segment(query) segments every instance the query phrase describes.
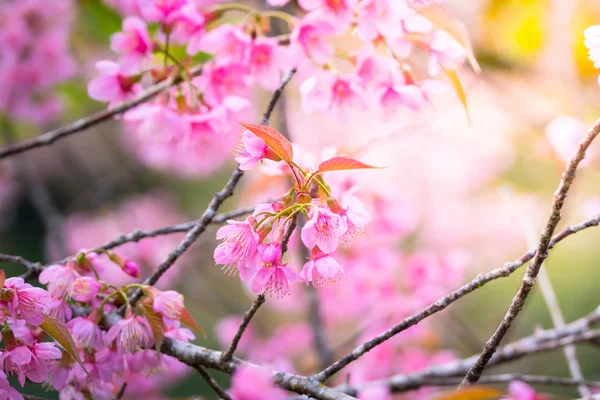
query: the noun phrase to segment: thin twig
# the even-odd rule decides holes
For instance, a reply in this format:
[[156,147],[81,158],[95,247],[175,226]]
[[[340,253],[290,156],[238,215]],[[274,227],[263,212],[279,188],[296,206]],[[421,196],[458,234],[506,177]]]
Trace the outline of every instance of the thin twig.
[[[325,381],[347,365],[360,357],[375,347],[399,333],[418,323],[424,319],[444,309],[457,300],[478,289],[482,286],[496,279],[507,277],[534,257],[536,253],[536,250],[531,250],[514,261],[505,263],[502,267],[493,270],[487,273],[480,274],[474,279],[460,288],[441,298],[423,310],[408,317],[388,330],[355,348],[353,351],[345,355],[327,368],[315,375],[315,378],[321,382]],[[600,225],[600,214],[597,215],[576,225],[569,226],[553,237],[547,249],[553,248],[558,242],[571,235],[589,227]]]
[[243,319],[230,345],[226,351],[222,354],[221,358],[221,362],[225,363],[231,360],[234,353],[245,331],[251,320],[260,307],[265,301],[265,298],[264,294],[260,294],[255,300],[252,304],[249,310],[244,313]]
[[127,388],[128,384],[129,383],[125,382],[121,385],[121,387],[119,391],[115,397],[115,400],[121,400],[123,397]]
[[460,387],[471,385],[477,382],[488,362],[510,328],[513,322],[522,309],[529,294],[534,285],[542,263],[548,256],[548,251],[553,232],[561,218],[561,211],[568,192],[575,177],[577,168],[591,143],[600,132],[600,119],[595,124],[580,144],[577,152],[567,165],[561,177],[561,181],[555,194],[549,218],[540,238],[540,242],[533,260],[528,266],[520,287],[513,299],[501,323],[486,344],[477,363],[471,368],[461,383]]
[[26,260],[20,256],[15,256],[3,254],[0,254],[0,263],[9,263],[25,267],[28,271],[35,270],[41,270],[43,264],[39,263],[33,262]]
[[198,372],[205,380],[208,384],[220,397],[220,399],[227,400],[232,400],[231,396],[218,384],[206,370],[203,366],[197,365],[193,367],[198,371]]
[[[182,82],[182,78],[180,74],[168,78],[161,82],[149,88],[141,94],[130,100],[122,102],[113,107],[80,119],[69,124],[36,137],[28,139],[12,144],[4,146],[0,148],[0,159],[15,155],[36,148],[50,145],[56,141],[76,133],[84,131],[88,128],[108,120],[152,99],[163,91],[173,86]],[[197,75],[201,73],[202,69],[200,66],[191,71],[191,75]]]
[[[563,328],[566,324],[564,317],[560,309],[557,296],[553,288],[544,262],[542,262],[539,273],[538,278],[542,296],[549,311],[554,327],[559,328]],[[574,345],[568,345],[563,347],[563,352],[572,378],[580,381],[585,380],[576,353],[576,349]],[[526,238],[528,246],[534,246],[536,242],[536,233],[533,225],[526,214],[519,208],[521,211],[518,219],[522,222],[523,228]],[[589,387],[579,384],[578,389],[579,394],[583,397],[591,396],[592,393]]]
[[[479,383],[482,384],[490,384],[509,383],[516,380],[532,384],[536,384],[562,386],[577,386],[582,385],[594,387],[600,387],[600,381],[593,381],[582,379],[567,378],[546,376],[520,374],[514,373],[516,374],[503,374],[481,377]],[[457,377],[451,377],[447,378],[433,378],[427,381],[423,386],[452,386],[460,383],[461,378]]]

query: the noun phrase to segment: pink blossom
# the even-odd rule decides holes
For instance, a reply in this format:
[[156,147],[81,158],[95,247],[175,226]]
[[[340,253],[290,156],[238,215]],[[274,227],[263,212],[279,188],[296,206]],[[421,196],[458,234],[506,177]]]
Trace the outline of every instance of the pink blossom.
[[206,33],[200,41],[199,46],[205,52],[213,53],[220,65],[227,64],[246,64],[249,58],[251,49],[252,41],[251,37],[238,26],[230,24],[226,24],[221,26]]
[[419,83],[411,81],[405,83],[395,82],[385,86],[381,90],[379,100],[386,116],[390,116],[399,106],[403,106],[415,111],[420,111],[430,103],[431,95],[443,92],[446,88],[441,82],[434,80],[425,80]]
[[317,207],[313,207],[310,212],[310,218],[302,229],[301,236],[303,243],[310,249],[317,246],[325,253],[332,253],[337,249],[340,239],[347,230],[347,226],[342,217],[325,208]]
[[181,316],[182,311],[184,307],[183,300],[183,295],[177,292],[172,290],[168,290],[160,293],[156,296],[153,303],[153,307],[154,311],[160,313],[163,317],[175,320],[178,320]]
[[282,255],[281,244],[260,245],[261,258],[260,256],[261,264],[252,281],[252,291],[255,293],[266,293],[280,297],[285,296],[289,291],[289,283],[298,281],[299,277],[292,269],[282,263],[281,259]]
[[106,337],[106,342],[109,343],[116,341],[118,351],[122,354],[127,353],[132,353],[141,348],[146,348],[150,346],[152,342],[151,332],[147,322],[144,318],[134,315],[130,317],[122,319],[107,332]]
[[58,320],[63,323],[71,319],[72,315],[72,310],[70,304],[66,302],[64,298],[58,299],[53,298],[51,301],[47,311],[50,316]]
[[42,271],[39,277],[39,282],[46,285],[51,296],[56,299],[62,299],[69,293],[74,282],[79,275],[75,270],[75,262],[70,262],[65,265],[58,264],[50,265]]
[[259,37],[253,41],[249,59],[250,72],[262,87],[268,90],[274,90],[279,84],[281,75],[280,71],[285,62],[283,55],[283,48],[281,48],[276,40],[271,38]]
[[17,375],[20,384],[23,386],[26,378],[33,382],[42,383],[48,378],[48,374],[54,365],[54,360],[62,358],[61,351],[56,347],[54,343],[45,342],[43,343],[37,343],[31,346],[21,345],[5,351],[0,355],[0,363],[4,364],[5,371],[10,375]]
[[333,47],[327,43],[327,38],[333,35],[336,30],[332,23],[314,13],[311,13],[303,18],[301,22],[292,30],[290,48],[294,57],[295,63],[299,64],[304,56],[309,58],[318,64],[323,65],[327,64],[331,59],[333,55]]
[[389,388],[385,385],[373,385],[365,388],[360,391],[358,395],[358,399],[363,400],[390,400],[392,399]]
[[299,0],[299,5],[306,10],[309,11],[318,9],[328,21],[332,21],[337,31],[341,33],[346,31],[350,25],[351,22],[354,15],[354,10],[358,0]]
[[139,18],[131,15],[123,20],[123,30],[111,36],[111,49],[115,52],[122,55],[120,61],[121,63],[134,68],[139,67],[142,60],[151,55],[153,47],[152,41],[145,22]]
[[90,277],[80,277],[75,280],[72,286],[69,295],[75,300],[81,302],[89,302],[95,298],[97,294],[101,287],[100,283],[97,279]]
[[[576,118],[566,116],[562,116],[554,119],[547,125],[545,131],[546,137],[561,160],[567,164],[577,151],[580,142],[586,134],[588,129],[586,125]],[[589,158],[586,157],[581,164],[585,165],[589,165]],[[594,153],[589,151],[588,156]]]
[[198,11],[197,7],[191,4],[187,4],[181,8],[177,14],[175,27],[173,34],[173,38],[179,42],[186,45],[186,50],[189,55],[194,55],[203,50],[201,41],[205,33],[205,18],[203,14]]
[[330,283],[336,282],[345,276],[344,268],[329,254],[324,254],[319,252],[319,254],[310,259],[304,266],[299,276],[308,283],[312,281],[314,286],[318,287]]
[[257,254],[259,242],[259,235],[254,229],[254,220],[252,216],[242,222],[233,220],[227,220],[228,225],[222,227],[217,231],[216,238],[225,240],[215,249],[214,256],[216,264],[223,264],[228,272],[232,272],[233,265],[236,265],[242,280],[250,278],[253,272],[253,261]]
[[78,317],[71,320],[67,323],[67,327],[68,327],[76,344],[85,349],[93,349],[97,351],[101,350],[104,347],[103,334],[98,324],[87,318]]
[[347,191],[341,196],[340,203],[340,209],[337,213],[342,216],[348,228],[344,235],[343,240],[348,241],[352,239],[357,235],[362,232],[366,225],[371,221],[371,217],[364,204],[355,194],[358,188],[355,187]]
[[0,370],[0,399],[7,400],[24,400],[23,396],[15,389],[11,387],[7,379],[7,377],[4,371]]
[[536,393],[535,389],[523,382],[519,381],[512,381],[509,385],[509,397],[504,398],[503,400],[548,400],[547,396],[542,395]]
[[429,45],[430,55],[428,68],[430,75],[437,76],[442,68],[452,70],[458,68],[463,62],[466,56],[466,49],[448,33],[442,30],[436,31],[430,44]]
[[230,393],[233,400],[261,400],[265,399],[274,400],[285,400],[285,392],[278,388],[274,387],[271,375],[268,371],[253,367],[247,367],[241,366],[237,368],[232,377],[232,386]]
[[209,64],[204,69],[202,76],[198,78],[200,85],[204,90],[203,95],[205,102],[213,106],[217,105],[224,101],[226,97],[232,95],[246,97],[249,86],[247,74],[247,69],[246,65],[240,64],[231,64],[219,65]]
[[127,112],[124,116],[125,121],[130,124],[131,128],[140,138],[150,142],[158,143],[162,145],[174,140],[180,139],[188,134],[189,126],[184,118],[171,108],[159,103],[156,102],[148,104],[143,104]]
[[187,0],[139,0],[139,6],[142,16],[147,20],[153,22],[158,22],[162,24],[164,29],[169,30],[178,11],[189,2]]
[[0,292],[0,300],[3,305],[7,307],[10,314],[14,317],[18,316],[33,325],[39,325],[44,321],[46,312],[51,300],[50,294],[44,289],[34,287],[24,282],[23,278],[8,278],[5,282],[4,286]]
[[250,132],[246,130],[242,134],[239,145],[236,149],[236,155],[235,160],[240,164],[239,167],[242,170],[250,170],[260,161],[265,157],[268,148],[264,140],[258,137]]
[[104,61],[96,62],[96,68],[102,74],[91,80],[88,85],[88,93],[91,98],[101,101],[109,102],[109,106],[128,99],[141,91],[141,86],[136,81],[135,77],[125,73],[120,65],[111,61]]

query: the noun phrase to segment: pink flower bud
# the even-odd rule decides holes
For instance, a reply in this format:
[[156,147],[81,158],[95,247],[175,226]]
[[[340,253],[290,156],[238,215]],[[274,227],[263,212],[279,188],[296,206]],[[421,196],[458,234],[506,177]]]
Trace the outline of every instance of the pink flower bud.
[[137,278],[141,276],[141,271],[139,266],[134,262],[130,260],[126,260],[123,265],[122,267],[123,271],[129,275],[130,276]]

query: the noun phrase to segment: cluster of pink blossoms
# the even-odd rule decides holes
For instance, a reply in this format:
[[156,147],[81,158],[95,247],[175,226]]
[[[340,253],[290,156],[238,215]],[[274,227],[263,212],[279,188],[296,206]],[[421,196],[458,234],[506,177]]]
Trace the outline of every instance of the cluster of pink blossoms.
[[[44,269],[39,278],[40,283],[46,284],[48,291],[38,290],[45,294],[43,307],[38,305],[39,315],[34,313],[34,323],[48,315],[57,324],[65,324],[72,338],[79,362],[58,352],[55,361],[42,378],[26,376],[36,382],[48,381],[51,387],[60,392],[61,398],[70,399],[89,397],[96,399],[113,399],[123,383],[128,382],[128,395],[133,397],[148,394],[154,394],[167,384],[187,373],[187,367],[175,359],[165,355],[158,356],[152,346],[159,346],[164,337],[188,341],[196,338],[191,330],[181,327],[181,321],[197,329],[196,324],[184,308],[182,295],[172,290],[162,291],[149,286],[131,284],[118,287],[100,279],[103,272],[93,260],[100,252],[93,253],[79,252],[76,257],[65,264],[52,265]],[[138,278],[141,272],[135,263],[112,252],[105,252],[109,259],[126,273]],[[102,324],[103,316],[116,311],[124,306],[124,317],[106,331]],[[142,289],[143,298],[132,306],[128,299],[134,291]],[[32,317],[31,312],[17,308],[17,314],[28,322]],[[85,316],[74,316],[73,309],[83,308],[89,311]],[[147,375],[156,375],[155,379],[148,379]],[[19,303],[28,305],[24,301],[19,297]]]
[[[340,170],[369,168],[373,167],[348,157],[338,156],[322,162],[316,171],[306,170],[294,161],[292,144],[276,130],[263,126],[244,124],[246,130],[242,136],[236,159],[240,164],[240,169],[247,171],[263,160],[279,162],[288,168],[294,180],[294,187],[279,201],[257,206],[253,214],[244,221],[231,220],[217,232],[217,238],[224,241],[215,249],[214,257],[217,264],[222,264],[228,273],[238,273],[242,281],[250,281],[252,292],[274,294],[280,297],[288,294],[290,283],[302,281],[318,286],[341,279],[346,273],[333,256],[339,245],[351,238],[366,226],[371,219],[359,200],[348,192],[338,200],[332,195],[330,187],[323,178],[323,173]],[[294,221],[301,215],[307,219],[301,230],[301,240],[310,253],[310,258],[299,274],[282,261],[282,247],[288,245],[289,235],[288,230],[294,228]]]
[[0,3],[0,45],[2,52],[0,59],[0,85],[3,89],[0,93],[0,112],[12,117],[35,124],[43,124],[55,117],[61,110],[61,100],[50,90],[56,85],[73,76],[75,70],[74,63],[68,50],[68,39],[73,5],[70,0],[58,0],[49,2],[42,0],[11,0]]
[[[173,0],[112,0],[108,2],[125,14],[122,30],[111,37],[111,48],[117,55],[117,61],[101,61],[96,64],[100,75],[89,83],[88,90],[92,98],[114,104],[141,93],[144,83],[158,82],[171,75],[179,75],[184,81],[150,102],[125,114],[124,119],[131,134],[125,137],[143,160],[153,166],[186,174],[209,174],[228,158],[237,138],[237,120],[248,120],[254,85],[269,90],[276,88],[284,71],[297,67],[301,80],[302,105],[305,110],[333,113],[343,118],[347,113],[370,106],[390,112],[400,106],[417,110],[426,106],[432,95],[443,89],[442,81],[437,78],[442,70],[455,70],[467,56],[465,45],[455,33],[437,29],[426,15],[434,2],[400,0],[334,1],[305,0],[298,3],[306,13],[301,18],[276,10],[261,11],[241,4],[217,4],[213,1]],[[333,40],[352,36],[361,40],[360,50],[352,51],[334,47]],[[413,58],[419,59],[419,51],[428,56],[428,65],[423,73],[413,71]],[[283,19],[290,33],[276,34],[270,23],[271,19]],[[235,24],[228,16],[232,11],[246,15]],[[273,1],[272,5],[278,6],[287,2]],[[200,72],[194,64],[204,64]],[[152,36],[149,27],[157,26]]]

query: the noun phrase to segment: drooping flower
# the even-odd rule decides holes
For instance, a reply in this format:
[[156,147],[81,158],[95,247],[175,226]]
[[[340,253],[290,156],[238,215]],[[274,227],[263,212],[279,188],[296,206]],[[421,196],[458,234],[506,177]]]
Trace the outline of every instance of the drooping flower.
[[97,351],[101,350],[104,347],[102,331],[98,325],[98,324],[87,318],[79,317],[70,320],[67,324],[68,327],[76,344],[85,349],[93,349]]
[[23,386],[26,378],[34,382],[40,383],[46,380],[50,371],[54,364],[54,360],[60,359],[62,355],[61,351],[55,346],[55,343],[45,342],[43,343],[35,343],[33,346],[21,345],[5,351],[0,355],[0,364],[3,364],[6,372],[10,375],[17,375],[20,384]]
[[230,393],[233,400],[261,400],[265,399],[274,400],[281,400],[285,399],[285,392],[278,388],[274,387],[271,376],[269,372],[255,367],[249,367],[241,366],[237,368],[232,377],[232,385]]
[[90,277],[78,277],[74,282],[69,293],[72,298],[77,301],[84,302],[88,302],[95,298],[97,294],[101,287],[101,283],[97,279]]
[[152,337],[150,329],[146,320],[139,316],[133,315],[128,318],[121,319],[117,324],[110,328],[106,335],[106,342],[110,344],[116,340],[117,348],[120,354],[128,353],[132,353],[141,348],[146,348],[150,346],[152,342]]
[[123,25],[122,32],[117,32],[111,36],[111,49],[115,52],[122,55],[119,62],[133,68],[139,67],[143,59],[151,55],[153,46],[152,41],[145,22],[139,18],[131,15],[123,20]]
[[230,273],[234,272],[233,267],[236,266],[239,271],[241,280],[246,280],[250,275],[253,265],[253,261],[256,256],[259,243],[259,235],[254,229],[254,217],[249,217],[244,221],[227,220],[228,225],[222,227],[217,231],[216,238],[225,240],[215,250],[214,255],[215,263],[225,265],[226,272]]
[[13,317],[19,316],[27,322],[33,325],[39,325],[44,321],[46,312],[49,306],[51,299],[50,294],[44,289],[33,287],[32,285],[25,283],[23,279],[18,277],[6,279],[4,286],[0,292],[0,301],[8,310]]
[[236,149],[236,155],[235,160],[240,164],[239,167],[242,170],[250,170],[260,161],[265,157],[269,149],[264,140],[246,130],[242,134],[239,144]]
[[75,270],[75,260],[64,265],[58,264],[48,266],[39,274],[39,282],[47,286],[48,291],[53,298],[58,299],[64,298],[69,292],[73,283],[79,275]]
[[253,279],[251,287],[254,293],[266,293],[280,297],[285,296],[289,291],[289,284],[297,281],[299,277],[293,270],[281,262],[282,254],[281,244],[272,243],[267,245],[260,245],[260,257],[261,263]]
[[302,19],[302,21],[292,30],[290,47],[295,63],[298,64],[305,58],[311,59],[321,65],[327,64],[331,59],[333,55],[333,47],[327,41],[328,37],[332,36],[336,31],[334,26],[324,18],[314,13],[311,13]]
[[301,238],[304,244],[310,249],[317,246],[325,253],[333,253],[337,248],[341,238],[347,230],[347,225],[342,217],[325,208],[319,207],[313,207],[309,213],[310,218],[301,230]]
[[109,102],[109,106],[128,99],[141,91],[141,87],[137,82],[137,78],[132,74],[125,72],[119,64],[105,60],[96,63],[96,68],[102,74],[91,80],[87,87],[89,96],[94,99],[100,101]]
[[300,274],[300,275],[307,283],[312,281],[314,286],[318,287],[326,284],[335,282],[341,279],[345,276],[344,268],[329,254],[324,254],[318,250],[304,266]]
[[183,299],[183,295],[177,292],[172,290],[161,292],[155,297],[153,304],[153,308],[155,312],[160,313],[163,317],[175,320],[178,320],[181,316],[184,305]]

